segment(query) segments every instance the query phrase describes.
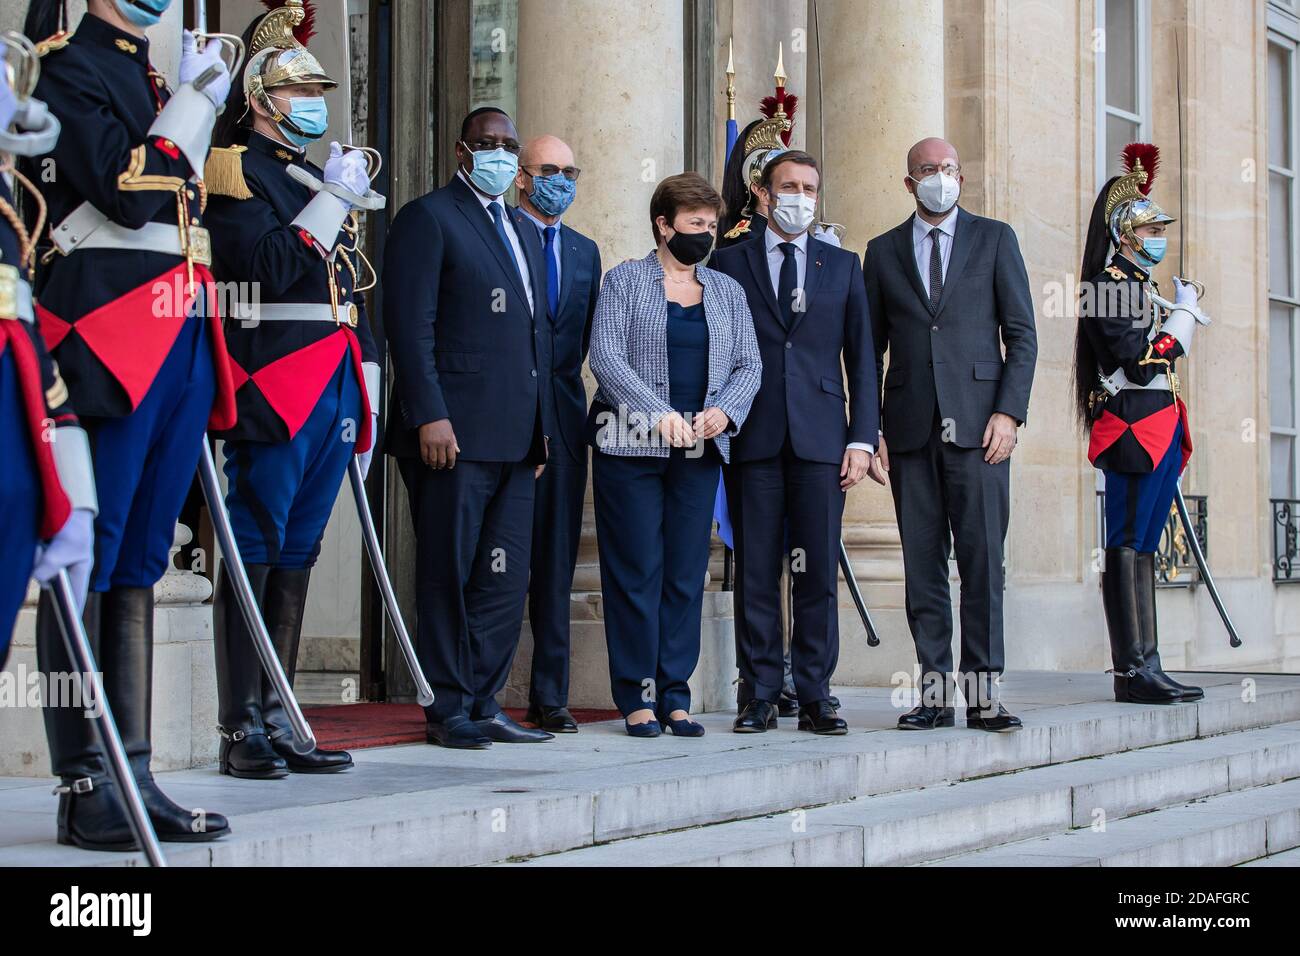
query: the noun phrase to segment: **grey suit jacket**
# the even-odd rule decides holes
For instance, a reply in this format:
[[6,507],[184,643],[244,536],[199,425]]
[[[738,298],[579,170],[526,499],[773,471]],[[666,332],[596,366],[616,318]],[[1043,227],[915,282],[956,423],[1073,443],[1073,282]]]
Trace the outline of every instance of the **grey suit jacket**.
[[[959,210],[952,251],[938,307],[932,309],[916,265],[912,241],[913,217],[869,242],[863,261],[879,377],[883,381],[882,430],[889,450],[904,452],[920,449],[929,439],[937,416],[947,429],[947,439],[962,448],[981,448],[985,428],[993,412],[1003,412],[1022,424],[1026,418],[1037,353],[1035,322],[1027,275],[1016,237],[1008,224]],[[883,374],[885,352],[889,353],[889,374]]]
[[[605,453],[624,456],[668,457],[671,449],[656,432],[659,420],[674,410],[669,402],[669,367],[667,349],[667,300],[663,286],[664,272],[654,251],[643,259],[622,263],[605,274],[593,321],[589,365],[598,385],[592,413],[603,406],[604,420],[590,422],[594,445]],[[730,277],[700,265],[695,273],[703,288],[703,304],[709,336],[709,369],[706,405],[719,407],[731,420],[728,429],[714,440],[725,462],[729,460],[730,437],[742,427],[761,382],[761,360],[750,310],[742,287]]]

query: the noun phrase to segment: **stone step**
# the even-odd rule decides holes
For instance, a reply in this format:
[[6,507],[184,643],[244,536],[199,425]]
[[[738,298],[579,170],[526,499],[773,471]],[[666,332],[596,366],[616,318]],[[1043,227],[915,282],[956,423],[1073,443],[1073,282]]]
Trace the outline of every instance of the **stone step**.
[[1223,795],[1108,823],[1103,831],[1087,828],[960,855],[926,865],[987,867],[994,866],[1118,866],[1130,867],[1181,866],[1230,866],[1300,847],[1300,779]]
[[1199,798],[1273,784],[1300,777],[1300,721],[1271,727],[1161,746],[924,789],[864,798],[840,804],[611,843],[527,861],[527,865],[567,866],[770,865],[909,865],[1041,835],[1104,823]]
[[1274,854],[1241,864],[1245,867],[1300,867],[1300,847]]
[[[281,781],[237,781],[206,769],[159,775],[162,786],[178,803],[222,811],[231,817],[233,834],[209,845],[168,846],[169,860],[178,865],[323,865],[482,864],[552,854],[628,838],[754,818],[926,787],[942,794],[945,784],[1242,731],[1300,720],[1300,679],[1286,676],[1200,675],[1208,693],[1200,703],[1163,707],[1114,704],[1106,675],[1028,673],[1009,676],[1004,693],[1010,707],[1025,719],[1025,730],[1006,736],[958,728],[929,733],[892,730],[900,710],[910,707],[910,692],[887,688],[837,688],[852,733],[827,739],[795,731],[791,719],[765,735],[730,734],[731,712],[700,715],[709,733],[704,738],[641,740],[626,737],[620,723],[593,724],[540,746],[497,745],[487,752],[450,751],[418,744],[358,751],[356,770],[338,776],[293,776]],[[48,780],[0,781],[0,865],[38,861],[54,865],[131,864],[137,858],[52,847],[54,815]],[[1290,757],[1234,758],[1207,742],[1201,757],[1220,767],[1226,762],[1228,783],[1247,771],[1264,780]],[[775,852],[810,858],[825,841],[852,840],[862,824],[827,823],[800,833],[795,845]],[[1094,798],[1123,805],[1124,790],[1117,782]],[[1062,809],[1062,829],[1074,817]],[[857,860],[866,859],[860,835]]]

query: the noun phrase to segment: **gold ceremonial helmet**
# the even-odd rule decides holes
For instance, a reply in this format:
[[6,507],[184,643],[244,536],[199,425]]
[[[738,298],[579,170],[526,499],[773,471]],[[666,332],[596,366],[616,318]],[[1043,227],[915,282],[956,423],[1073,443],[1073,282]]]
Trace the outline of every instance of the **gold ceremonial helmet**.
[[763,170],[770,160],[788,150],[780,135],[792,128],[793,122],[784,112],[778,111],[774,116],[759,123],[746,138],[743,145],[744,159],[742,167],[742,174],[752,193],[752,187],[757,187],[761,179]]
[[252,35],[247,64],[244,69],[243,82],[245,93],[256,101],[279,124],[288,119],[273,103],[268,91],[289,85],[313,83],[332,89],[339,85],[325,71],[317,59],[294,35],[294,28],[303,23],[306,13],[302,0],[286,0],[285,4],[267,13],[257,25]]
[[1106,195],[1105,214],[1112,241],[1118,246],[1122,238],[1127,238],[1134,249],[1143,249],[1142,239],[1134,234],[1137,228],[1155,223],[1171,223],[1177,220],[1170,216],[1148,195],[1153,184],[1159,165],[1159,150],[1154,144],[1135,143],[1127,145],[1122,155],[1125,172],[1114,180]]

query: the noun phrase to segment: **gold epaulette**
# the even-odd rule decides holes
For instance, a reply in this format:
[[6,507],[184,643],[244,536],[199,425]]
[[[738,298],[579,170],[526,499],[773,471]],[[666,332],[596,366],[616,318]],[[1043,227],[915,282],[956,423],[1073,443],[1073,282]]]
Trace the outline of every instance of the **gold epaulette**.
[[1106,273],[1112,278],[1119,280],[1124,280],[1126,277],[1125,273],[1116,266],[1111,265],[1106,268]]
[[209,193],[242,200],[252,198],[252,194],[247,185],[242,170],[242,153],[246,151],[246,146],[233,146],[228,148],[212,148],[205,163],[204,180]]
[[744,234],[750,232],[750,224],[751,220],[746,219],[742,219],[730,230],[724,234],[724,238],[730,240],[735,239]]
[[59,31],[51,36],[35,43],[34,48],[37,57],[43,57],[50,52],[62,49],[67,46],[73,35],[72,31]]

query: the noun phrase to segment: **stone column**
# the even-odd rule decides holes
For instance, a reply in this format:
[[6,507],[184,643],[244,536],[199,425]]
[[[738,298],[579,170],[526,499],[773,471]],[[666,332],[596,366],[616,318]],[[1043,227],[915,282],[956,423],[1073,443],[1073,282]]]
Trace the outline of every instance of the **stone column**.
[[[564,222],[592,238],[599,246],[605,270],[627,258],[644,256],[653,246],[648,213],[649,199],[658,181],[683,169],[683,9],[677,0],[651,0],[633,5],[613,5],[597,0],[567,0],[563,19],[543,4],[523,3],[519,7],[517,127],[524,138],[550,133],[569,143],[582,173],[575,201]],[[594,532],[589,486],[579,567],[574,586],[577,591],[599,591]],[[560,69],[559,64],[581,64],[580,68]],[[588,377],[588,394],[594,393],[594,382]]]
[[[825,141],[822,151],[826,218],[846,225],[844,246],[861,254],[869,240],[905,219],[914,207],[903,185],[907,149],[922,137],[944,135],[944,5],[942,0],[924,0],[904,5],[859,3],[852,0],[821,0],[818,5],[821,68],[825,97],[816,88],[818,43],[809,43],[809,118],[822,113]],[[903,613],[902,567],[892,502],[888,491],[868,480],[848,494],[843,534],[876,626],[886,638],[881,647],[867,649],[858,615],[846,593],[841,592],[841,656],[836,680],[850,684],[881,682],[898,670],[911,672],[914,656]],[[810,132],[810,143],[817,148],[817,132]]]

